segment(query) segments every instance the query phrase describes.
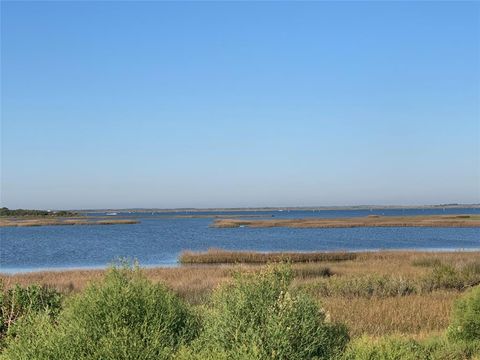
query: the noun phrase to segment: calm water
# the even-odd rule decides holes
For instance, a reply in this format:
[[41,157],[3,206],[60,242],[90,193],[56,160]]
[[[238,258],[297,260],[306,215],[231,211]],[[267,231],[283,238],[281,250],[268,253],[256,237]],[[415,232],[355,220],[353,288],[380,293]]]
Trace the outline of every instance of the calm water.
[[[213,219],[208,218],[173,218],[172,215],[188,215],[189,213],[158,213],[138,216],[141,223],[132,225],[72,226],[55,226],[8,228],[0,228],[0,272],[10,272],[31,271],[44,269],[89,268],[102,267],[119,257],[137,258],[142,266],[171,266],[176,264],[179,253],[184,249],[199,250],[206,250],[211,247],[236,250],[277,251],[313,251],[403,249],[436,250],[480,249],[480,228],[361,228],[331,229],[297,229],[281,228],[259,229],[248,228],[218,229],[209,227]],[[480,214],[480,209],[423,209],[385,210],[361,210],[245,212],[235,214],[281,218],[326,217],[349,217],[376,214],[389,216],[394,215],[460,214],[471,213]],[[119,217],[135,217],[138,215],[121,213]],[[208,213],[213,215],[227,213]]]

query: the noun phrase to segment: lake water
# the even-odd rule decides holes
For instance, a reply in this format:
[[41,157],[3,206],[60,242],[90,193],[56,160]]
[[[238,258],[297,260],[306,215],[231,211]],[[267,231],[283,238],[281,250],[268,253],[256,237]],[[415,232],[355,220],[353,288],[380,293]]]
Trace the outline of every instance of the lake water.
[[[183,250],[206,250],[210,248],[219,248],[233,250],[277,251],[327,251],[350,250],[358,251],[390,249],[441,250],[480,250],[480,228],[426,228],[412,227],[390,228],[336,228],[332,229],[246,228],[220,229],[209,227],[213,220],[209,218],[173,218],[177,215],[197,215],[201,213],[169,213],[139,214],[120,213],[116,218],[137,218],[142,222],[132,225],[50,226],[34,227],[0,228],[0,272],[9,273],[50,269],[91,268],[104,267],[114,260],[123,257],[138,259],[142,266],[176,266],[179,253]],[[325,218],[375,215],[383,215],[480,214],[480,209],[438,209],[432,209],[328,210],[315,211],[213,212],[200,214],[205,215],[226,215],[231,214],[270,218],[291,218],[320,217]]]

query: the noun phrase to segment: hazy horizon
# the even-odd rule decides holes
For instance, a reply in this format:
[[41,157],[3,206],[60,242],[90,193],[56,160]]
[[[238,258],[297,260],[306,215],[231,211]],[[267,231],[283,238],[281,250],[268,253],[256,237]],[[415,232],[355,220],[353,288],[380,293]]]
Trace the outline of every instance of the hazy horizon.
[[12,208],[67,209],[148,208],[210,208],[385,205],[480,204],[480,3],[470,2],[271,2],[210,3],[166,2],[5,2],[1,2],[1,206]]
[[388,208],[403,207],[407,208],[416,207],[439,207],[443,205],[446,207],[451,206],[463,206],[468,207],[473,206],[475,207],[480,206],[480,203],[462,204],[455,204],[439,204],[407,205],[409,204],[385,205],[362,204],[354,205],[337,205],[315,206],[275,206],[253,207],[221,207],[223,208],[216,207],[212,208],[200,207],[169,208],[156,208],[154,207],[150,208],[140,207],[118,208],[82,208],[77,209],[73,208],[51,209],[52,210],[71,210],[86,211],[91,210],[95,211],[100,210],[158,210],[162,211],[167,210],[173,210],[177,211],[186,210],[193,210],[197,211],[208,210],[226,210],[249,209],[274,209],[289,208],[293,209],[298,208],[298,209],[307,208],[316,208],[320,209],[324,208],[328,209],[329,208],[366,208],[370,207],[375,208],[381,208],[383,207]]

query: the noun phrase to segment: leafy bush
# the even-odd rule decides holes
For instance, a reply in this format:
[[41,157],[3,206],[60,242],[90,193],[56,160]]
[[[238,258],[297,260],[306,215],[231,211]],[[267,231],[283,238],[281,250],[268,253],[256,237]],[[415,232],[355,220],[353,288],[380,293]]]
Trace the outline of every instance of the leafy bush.
[[212,348],[215,353],[227,355],[228,359],[328,359],[342,351],[348,340],[348,335],[344,326],[328,323],[325,314],[311,298],[301,293],[292,294],[288,289],[292,279],[292,273],[290,267],[274,267],[257,274],[237,274],[234,282],[219,289],[213,294],[211,306],[206,312],[204,330],[196,345],[197,348]]
[[480,342],[480,285],[471,290],[456,302],[454,307],[451,326],[449,328],[449,336],[451,339],[471,342],[476,341]]
[[80,295],[74,297],[66,304],[55,325],[50,322],[48,318],[43,315],[27,318],[19,324],[16,339],[10,341],[4,355],[6,359],[103,359],[168,359],[181,344],[187,343],[197,335],[199,328],[198,322],[190,309],[162,285],[153,284],[144,277],[139,270],[111,268],[103,283],[92,284]]
[[55,289],[44,286],[35,285],[31,285],[27,287],[22,287],[19,285],[5,291],[0,283],[0,339],[3,339],[11,330],[18,319],[29,314],[46,311],[50,316],[54,317],[60,312],[62,297]]

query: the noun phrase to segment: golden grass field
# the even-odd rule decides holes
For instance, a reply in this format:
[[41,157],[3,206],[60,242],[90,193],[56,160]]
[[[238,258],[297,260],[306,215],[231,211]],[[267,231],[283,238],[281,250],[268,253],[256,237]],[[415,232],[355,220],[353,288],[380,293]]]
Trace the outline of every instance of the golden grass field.
[[[313,294],[328,312],[332,320],[346,323],[353,336],[369,335],[380,336],[391,334],[403,334],[420,338],[443,331],[447,327],[453,302],[462,294],[463,289],[443,289],[423,291],[404,295],[343,295],[335,294],[328,296],[323,295],[318,290],[320,285],[327,283],[355,282],[374,277],[393,280],[396,285],[400,281],[409,281],[418,283],[432,272],[431,264],[443,263],[458,267],[480,263],[480,252],[449,252],[441,253],[394,251],[357,253],[353,258],[345,260],[330,260],[291,264],[296,276],[292,286],[303,288]],[[157,282],[164,282],[183,298],[195,305],[205,303],[214,288],[230,279],[236,271],[256,271],[265,265],[259,264],[229,264],[227,265],[187,265],[171,268],[155,268],[143,269],[147,277]],[[101,279],[104,275],[104,270],[72,270],[74,271],[41,272],[11,275],[0,275],[5,287],[9,287],[17,283],[24,285],[35,283],[51,286],[65,293],[76,293],[83,289],[89,281]]]
[[80,217],[70,217],[66,218],[58,217],[27,217],[0,217],[0,227],[15,227],[38,226],[68,225],[104,225],[127,224],[135,224],[140,222],[134,219],[108,219],[102,218]]
[[341,228],[364,227],[480,227],[480,215],[466,215],[439,215],[417,216],[383,216],[373,215],[365,217],[325,219],[326,218],[283,219],[253,220],[227,219],[219,219],[215,220],[212,226],[219,228],[234,228],[243,226],[261,228],[280,227],[303,228]]

